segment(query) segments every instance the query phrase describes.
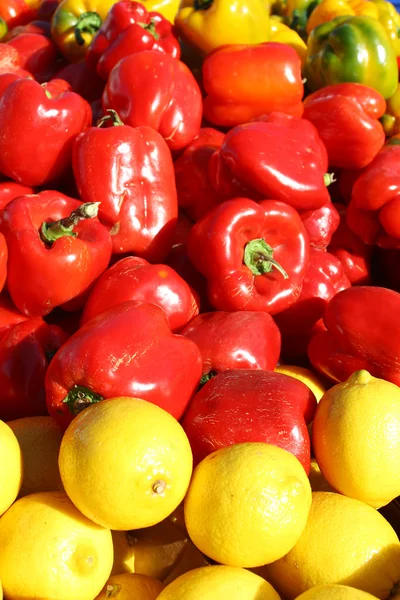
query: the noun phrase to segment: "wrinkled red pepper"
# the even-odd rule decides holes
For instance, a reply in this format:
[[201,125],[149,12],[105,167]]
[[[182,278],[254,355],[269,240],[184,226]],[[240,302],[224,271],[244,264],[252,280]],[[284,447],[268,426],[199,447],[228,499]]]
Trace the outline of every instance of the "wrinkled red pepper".
[[[0,96],[0,172],[19,183],[29,186],[37,186],[47,184],[63,174],[70,165],[73,142],[78,133],[87,128],[91,122],[91,112],[89,104],[77,94],[63,90],[58,94],[51,94],[52,87],[46,83],[44,88],[38,83],[29,79],[19,79],[7,86]],[[33,158],[27,161],[27,155]]]
[[[191,445],[195,464],[211,453],[220,448],[243,442],[265,442],[285,449],[297,457],[308,474],[310,467],[310,439],[308,434],[307,425],[313,418],[317,404],[314,395],[306,385],[297,379],[276,372],[260,370],[231,370],[222,373],[211,379],[196,395],[190,403],[182,423]],[[229,426],[234,417],[234,427]]]
[[202,362],[200,352],[194,342],[182,336],[172,334],[164,311],[154,304],[131,301],[113,307],[87,323],[66,342],[54,358],[46,374],[46,396],[49,413],[65,428],[79,412],[91,404],[105,398],[120,396],[138,397],[158,405],[178,419],[181,417],[200,380],[202,368]]
[[346,221],[346,212],[347,208],[345,205],[335,204],[340,216],[340,223],[338,228],[333,235],[332,239],[328,248],[328,251],[339,259],[342,264],[345,273],[352,285],[365,285],[370,283],[371,279],[371,258],[373,248],[365,244],[349,227]]
[[[96,127],[91,128],[76,138],[73,151],[73,170],[81,199],[85,202],[100,202],[99,217],[111,230],[114,253],[133,253],[152,262],[163,260],[170,250],[177,218],[178,210],[173,164],[170,152],[165,142],[157,132],[146,126],[134,128],[123,124],[113,112]],[[108,122],[114,123],[113,127],[101,127]]]
[[172,331],[178,332],[194,317],[199,313],[198,303],[189,286],[171,267],[162,264],[154,265],[139,257],[126,257],[116,263],[103,273],[96,283],[85,306],[82,317],[82,323],[85,323],[113,306],[131,300],[135,300],[152,303],[161,308],[167,316]]
[[301,73],[301,62],[297,53],[291,46],[270,42],[265,44],[224,46],[207,55],[202,68],[202,82],[207,95],[204,101],[204,118],[213,125],[231,127],[246,123],[261,115],[277,111],[300,117],[303,113],[302,101],[304,90]]
[[196,138],[187,146],[183,152],[174,163],[176,184],[179,206],[183,208],[191,218],[195,221],[202,217],[213,207],[221,201],[219,194],[212,187],[209,179],[208,170],[211,157],[216,150],[221,148],[224,138],[224,134],[216,129],[208,128],[202,128]]
[[47,324],[40,318],[24,320],[14,325],[0,338],[0,359],[2,367],[0,371],[0,419],[5,421],[25,417],[47,414],[45,398],[44,379],[49,364],[54,354],[68,337],[56,326]]
[[358,83],[341,83],[333,85],[326,86],[310,95],[304,100],[304,118],[310,121],[315,125],[322,140],[327,148],[330,166],[348,169],[359,169],[365,167],[374,159],[385,143],[385,134],[379,119],[386,111],[386,102],[382,95],[374,89]]
[[385,248],[400,248],[400,147],[395,140],[387,144],[356,180],[353,186],[351,200],[347,212],[347,222],[349,226],[360,238],[365,244],[376,245]]
[[179,151],[189,144],[199,133],[202,115],[202,99],[200,89],[193,75],[185,64],[169,55],[150,50],[133,54],[122,59],[110,73],[103,96],[103,109],[115,109],[125,124],[135,127],[146,125],[158,131],[166,141],[171,150]]
[[18,51],[21,61],[21,67],[32,74],[39,83],[43,83],[51,78],[57,69],[57,64],[56,62],[58,55],[57,49],[54,43],[50,39],[39,33],[22,33],[10,40],[7,44],[13,47]]
[[309,259],[309,245],[307,235],[298,213],[290,206],[281,202],[269,200],[258,203],[246,198],[237,198],[218,205],[194,225],[189,236],[188,245],[189,258],[197,270],[207,278],[209,300],[215,309],[225,311],[245,310],[252,311],[263,311],[273,314],[280,312],[295,302],[300,294]]
[[5,236],[8,248],[8,273],[7,284],[10,295],[17,308],[26,315],[34,317],[46,315],[54,308],[80,296],[107,267],[111,254],[111,240],[108,230],[96,219],[97,205],[85,204],[54,191],[44,191],[37,195],[21,196],[11,201],[0,214],[0,230]]
[[66,81],[70,84],[72,91],[78,94],[90,103],[101,98],[105,83],[97,74],[88,67],[84,61],[77,63],[72,63],[65,66],[55,74],[54,79],[61,79]]
[[338,211],[331,201],[320,208],[315,210],[307,211],[301,211],[300,216],[309,238],[310,245],[315,248],[326,249],[330,243],[332,238],[340,223],[340,216]]
[[255,200],[266,198],[280,200],[289,204],[299,210],[312,210],[320,208],[329,202],[330,198],[326,185],[332,179],[326,176],[328,165],[326,150],[314,126],[306,120],[279,113],[271,113],[260,120],[233,128],[227,134],[219,151],[215,152],[210,160],[209,169],[210,180],[213,187],[222,198],[228,199],[237,196],[245,196]]
[[179,60],[181,51],[179,43],[173,32],[173,25],[158,12],[148,12],[143,4],[129,0],[122,0],[113,5],[100,29],[90,45],[85,58],[92,69],[97,69],[98,74],[106,80],[114,66],[123,58],[137,52],[152,50],[168,54]]
[[17,197],[23,195],[32,194],[34,193],[33,188],[19,184],[15,182],[11,181],[8,181],[0,183],[0,211],[12,200]]
[[307,272],[304,278],[301,294],[295,303],[286,310],[276,315],[275,320],[280,330],[282,337],[282,353],[284,358],[291,359],[307,356],[307,348],[317,322],[323,317],[327,304],[335,294],[351,285],[344,272],[342,264],[336,257],[322,249],[310,248],[310,260]]
[[216,374],[224,371],[236,369],[251,369],[274,370],[279,360],[281,345],[280,332],[273,319],[268,313],[262,312],[240,311],[230,312],[215,311],[201,314],[195,318],[182,330],[181,334],[194,341],[200,350],[203,361],[203,371],[202,384]]
[[398,317],[400,309],[400,293],[380,287],[356,286],[343,291],[334,296],[328,305],[323,318],[327,331],[319,333],[312,338],[308,351],[311,363],[322,373],[335,381],[346,381],[355,370],[366,369],[375,377],[400,385],[400,366],[399,362],[400,328]]

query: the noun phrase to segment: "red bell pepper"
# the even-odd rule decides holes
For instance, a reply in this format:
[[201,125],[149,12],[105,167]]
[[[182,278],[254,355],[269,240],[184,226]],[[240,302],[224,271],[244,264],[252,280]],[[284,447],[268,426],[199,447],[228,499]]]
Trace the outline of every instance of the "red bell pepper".
[[[13,81],[19,78],[27,77],[31,77],[33,76],[21,67],[22,62],[18,50],[8,44],[0,43],[0,76],[2,80],[0,87],[0,92]],[[11,76],[9,75],[15,75],[7,80],[5,79],[5,75]]]
[[40,318],[26,320],[16,324],[7,331],[0,339],[0,359],[2,367],[0,371],[0,419],[5,421],[25,417],[47,414],[45,398],[44,380],[47,369],[53,355],[68,338],[63,331],[56,326],[47,324]]
[[28,320],[27,316],[22,314],[15,306],[12,302],[8,294],[4,290],[0,295],[0,340],[4,336],[6,332],[13,328],[17,324]]
[[281,200],[300,210],[313,210],[321,207],[331,201],[326,187],[329,177],[325,177],[328,166],[326,150],[314,126],[306,120],[279,113],[272,113],[261,120],[233,128],[225,137],[221,148],[212,155],[209,166],[209,175],[212,186],[222,198],[228,199],[237,196],[245,196],[255,200],[266,198]]
[[21,34],[31,33],[43,35],[51,40],[51,27],[48,21],[35,20],[25,25],[16,26],[10,30],[2,41],[8,42]]
[[85,58],[91,68],[97,68],[98,74],[106,80],[112,69],[121,59],[134,53],[149,50],[153,50],[168,54],[179,60],[181,51],[179,43],[173,32],[173,25],[158,12],[148,12],[143,4],[129,0],[122,0],[113,5],[96,36],[89,47]]
[[307,348],[317,322],[323,317],[327,304],[335,294],[351,285],[344,272],[342,264],[336,257],[322,249],[310,248],[310,260],[307,272],[304,278],[302,290],[297,301],[286,310],[276,315],[275,320],[280,330],[282,337],[282,354],[285,359],[294,359],[307,356]]
[[106,269],[110,259],[112,243],[109,233],[96,217],[98,205],[84,204],[57,192],[45,191],[37,195],[21,196],[11,201],[0,214],[0,230],[5,236],[8,248],[8,290],[14,303],[20,311],[29,316],[37,317],[48,314],[54,307],[59,306],[83,294],[101,273]]
[[[191,445],[195,464],[211,453],[220,448],[243,442],[265,442],[285,449],[297,457],[308,474],[310,467],[310,442],[307,425],[313,418],[317,403],[314,395],[306,385],[297,379],[276,372],[260,370],[231,370],[222,373],[211,379],[196,395],[190,403],[182,423]],[[234,418],[234,427],[230,425]]]
[[23,0],[5,0],[0,3],[0,16],[6,23],[9,30],[16,26],[26,24],[35,19],[37,11],[31,7]]
[[8,251],[7,244],[4,235],[0,233],[0,292],[1,292],[5,284],[7,276],[7,271]]
[[192,227],[188,242],[188,251],[189,257],[195,268],[207,278],[209,300],[215,309],[225,311],[245,310],[252,311],[263,311],[274,314],[282,311],[295,302],[300,294],[309,259],[309,246],[307,234],[296,210],[284,203],[271,200],[256,203],[246,198],[237,198],[218,205]]
[[172,268],[166,265],[154,265],[139,257],[126,257],[113,265],[99,278],[92,291],[85,306],[82,317],[83,324],[112,307],[130,300],[135,300],[152,303],[161,308],[166,315],[172,331],[178,332],[194,317],[199,313],[198,303],[189,286]]
[[193,75],[185,64],[169,55],[150,50],[133,54],[124,58],[113,68],[108,79],[103,97],[103,109],[115,109],[125,124],[135,127],[146,125],[158,131],[166,141],[171,150],[179,151],[189,144],[199,133],[202,115],[202,99],[200,89]]
[[178,419],[181,417],[200,380],[202,368],[202,362],[200,352],[194,342],[182,336],[172,334],[167,318],[163,310],[153,304],[131,301],[113,307],[87,323],[66,342],[54,358],[46,375],[46,396],[49,413],[64,427],[68,426],[74,416],[89,405],[102,399],[118,396],[138,397],[158,405]]
[[308,96],[304,101],[304,118],[310,121],[315,125],[322,140],[327,148],[330,166],[348,169],[359,169],[365,167],[374,159],[385,143],[385,134],[379,119],[386,111],[386,102],[382,95],[374,89],[358,83],[340,83],[325,87]]
[[12,200],[17,197],[22,195],[33,194],[34,192],[32,188],[27,186],[22,185],[12,181],[8,181],[0,183],[0,211]]
[[207,291],[207,281],[205,277],[197,271],[189,259],[187,249],[186,243],[174,245],[165,262],[177,272],[188,284],[194,293],[196,298],[199,297],[201,309],[203,311],[213,310],[208,300]]
[[345,205],[335,204],[340,216],[340,223],[338,228],[333,235],[332,239],[328,248],[328,251],[339,259],[342,264],[345,273],[352,285],[365,285],[370,283],[371,279],[371,267],[372,247],[365,244],[349,227],[346,221],[346,212],[347,208]]
[[176,185],[178,197],[178,203],[194,221],[202,217],[213,207],[221,201],[219,194],[212,188],[208,174],[208,169],[211,157],[216,150],[221,148],[224,138],[224,134],[212,128],[202,128],[196,138],[186,147],[184,151],[174,163]]
[[309,238],[310,245],[315,248],[326,249],[331,241],[332,237],[339,226],[340,220],[340,216],[336,207],[330,202],[318,209],[309,211],[301,211],[300,216]]
[[375,244],[384,248],[400,248],[400,145],[394,144],[388,143],[357,179],[352,190],[352,198],[347,211],[347,222],[349,226],[360,238],[365,243],[371,245]]
[[[165,142],[157,132],[146,126],[134,128],[123,124],[113,112],[96,127],[91,128],[76,138],[73,151],[73,169],[80,196],[84,202],[100,202],[99,219],[111,229],[114,253],[133,253],[153,262],[163,260],[170,250],[178,212],[173,164],[170,152]],[[109,122],[116,125],[112,127],[101,127]]]
[[69,83],[73,91],[81,96],[90,103],[101,98],[102,93],[104,89],[104,81],[83,62],[69,64],[65,66],[56,73],[53,79],[62,79]]
[[[91,124],[91,110],[87,102],[77,94],[67,91],[51,97],[50,87],[44,88],[38,83],[29,79],[20,79],[8,85],[0,96],[0,172],[23,185],[32,186],[44,185],[62,175],[70,165],[73,141],[77,135]],[[28,161],[27,156],[33,157]]]
[[281,345],[280,332],[273,319],[268,313],[262,312],[241,311],[231,312],[215,311],[202,314],[196,317],[182,330],[181,334],[194,341],[199,348],[203,359],[203,371],[202,384],[216,374],[227,370],[242,369],[274,370],[279,360]]
[[207,56],[202,67],[203,85],[207,95],[204,101],[204,117],[210,123],[217,126],[232,127],[246,123],[258,116],[276,111],[300,117],[303,113],[302,101],[304,90],[301,73],[301,62],[297,53],[291,46],[270,42],[264,44],[223,46]]
[[22,33],[9,41],[8,40],[7,45],[14,47],[19,53],[21,60],[21,67],[32,74],[39,83],[43,83],[52,77],[57,69],[57,65],[56,61],[58,54],[56,46],[50,39],[39,33]]
[[327,331],[319,333],[312,338],[308,351],[310,360],[316,369],[335,381],[346,381],[355,370],[366,369],[375,377],[400,385],[400,367],[399,363],[400,329],[398,317],[400,309],[400,293],[380,287],[356,286],[343,291],[334,296],[328,305],[324,317],[324,321]]

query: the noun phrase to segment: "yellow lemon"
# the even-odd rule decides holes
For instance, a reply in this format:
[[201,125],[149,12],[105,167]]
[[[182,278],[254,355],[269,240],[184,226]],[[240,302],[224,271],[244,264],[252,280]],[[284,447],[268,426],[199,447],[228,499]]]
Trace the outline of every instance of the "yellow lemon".
[[362,370],[354,373],[346,382],[336,385],[326,393],[318,406],[314,419],[313,430],[313,447],[318,463],[325,478],[336,491],[367,503],[376,508],[386,505],[400,494],[399,466],[400,462],[400,388],[392,383],[375,378],[366,371]]
[[352,587],[338,584],[327,584],[325,585],[317,586],[310,589],[298,596],[296,600],[376,600],[376,597],[372,595]]
[[318,491],[329,491],[333,492],[334,491],[324,477],[317,462],[315,458],[311,458],[311,463],[309,477],[311,488],[313,492]]
[[311,503],[311,490],[309,481],[301,464],[294,455],[281,448],[266,443],[242,443],[218,450],[204,458],[196,468],[185,501],[185,519],[189,536],[202,553],[221,564],[239,567],[257,567],[271,562],[284,555],[293,547],[305,527]]
[[22,452],[24,469],[22,486],[18,496],[21,497],[28,494],[37,492],[62,490],[62,485],[58,467],[58,456],[63,432],[56,422],[50,416],[34,416],[23,418],[8,422],[18,441]]
[[140,574],[126,574],[114,575],[108,580],[102,592],[97,596],[96,600],[105,600],[111,598],[118,600],[156,600],[165,586],[160,581]]
[[387,599],[400,581],[400,543],[394,530],[381,514],[370,506],[357,500],[329,492],[314,492],[310,513],[305,530],[295,546],[286,556],[267,567],[268,579],[287,600],[291,600],[312,587],[327,584],[343,584],[365,591],[381,599]]
[[80,514],[63,491],[55,491],[28,495],[16,501],[13,505],[0,519],[0,575],[6,600],[25,600],[37,598],[49,600],[92,600],[102,589],[110,574],[113,560],[112,532],[93,523]]
[[10,427],[4,422],[0,420],[0,515],[6,511],[16,499],[22,483],[23,473],[23,464],[22,453],[18,441]]
[[318,403],[326,391],[326,387],[324,383],[320,377],[310,370],[303,367],[292,365],[278,365],[274,371],[285,374],[301,381],[307,385],[315,395],[315,396]]
[[62,481],[67,494],[82,513],[95,522],[111,529],[126,531],[150,526],[160,522],[173,512],[183,499],[188,487],[192,471],[192,455],[190,445],[182,426],[168,413],[158,406],[140,399],[121,397],[105,400],[93,405],[78,415],[69,426],[63,438],[60,450],[59,465]]
[[241,568],[217,565],[195,569],[182,575],[169,584],[160,595],[157,600],[220,600],[225,597],[231,600],[280,600],[279,595],[269,583],[257,575]]

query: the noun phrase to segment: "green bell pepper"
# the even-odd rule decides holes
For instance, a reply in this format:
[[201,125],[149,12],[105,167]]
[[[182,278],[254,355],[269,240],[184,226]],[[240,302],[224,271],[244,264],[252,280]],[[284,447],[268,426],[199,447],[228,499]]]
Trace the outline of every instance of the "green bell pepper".
[[364,84],[377,90],[387,99],[396,91],[398,82],[398,66],[395,52],[382,24],[372,17],[362,16],[340,16],[315,28],[311,33],[308,39],[308,46],[304,71],[308,88],[313,91],[325,86],[345,82],[354,82]]

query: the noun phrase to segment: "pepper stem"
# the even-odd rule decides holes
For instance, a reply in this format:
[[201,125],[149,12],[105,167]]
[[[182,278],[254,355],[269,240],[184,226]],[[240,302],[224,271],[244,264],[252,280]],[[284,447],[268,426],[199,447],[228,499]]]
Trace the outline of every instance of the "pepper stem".
[[283,275],[284,279],[289,279],[288,275],[281,265],[273,258],[273,248],[269,246],[263,238],[250,241],[246,244],[244,252],[244,263],[250,270],[256,276],[271,272],[274,267]]
[[157,40],[161,37],[160,36],[157,32],[156,29],[156,23],[154,19],[155,18],[151,18],[149,22],[150,23],[137,22],[137,24],[149,33]]
[[93,37],[101,27],[102,21],[98,13],[94,12],[86,12],[81,14],[74,29],[74,33],[76,41],[78,46],[82,46],[86,43],[81,33],[86,33],[91,34]]
[[76,237],[77,233],[74,231],[74,227],[82,220],[96,217],[98,213],[98,208],[101,202],[89,202],[81,205],[67,217],[54,222],[43,222],[40,229],[40,235],[43,242],[48,245],[52,245],[59,238],[68,236],[71,237]]
[[112,109],[107,109],[106,111],[106,115],[105,115],[97,121],[97,127],[102,127],[110,121],[111,121],[112,126],[123,126],[124,124],[123,122],[116,111]]
[[63,399],[63,403],[67,405],[71,413],[75,416],[81,412],[89,406],[102,400],[103,400],[103,397],[96,393],[83,386],[75,385],[69,392],[65,398]]
[[336,181],[335,174],[333,173],[325,173],[324,176],[324,183],[326,187],[327,187]]

